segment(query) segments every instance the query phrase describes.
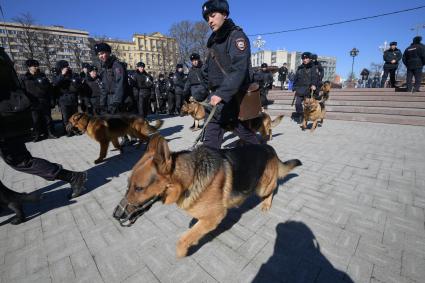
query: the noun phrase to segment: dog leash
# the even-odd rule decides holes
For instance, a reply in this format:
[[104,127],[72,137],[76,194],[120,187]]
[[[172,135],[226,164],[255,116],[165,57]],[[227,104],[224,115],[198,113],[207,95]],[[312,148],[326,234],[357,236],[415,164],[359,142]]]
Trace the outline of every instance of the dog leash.
[[[211,120],[214,115],[217,108],[217,105],[214,105],[205,123],[204,124],[202,129],[200,133],[197,138],[196,138],[194,143],[191,148],[191,150],[193,150],[201,139],[202,141],[203,139],[205,131],[205,130],[208,124]],[[201,105],[207,108],[209,108],[211,105],[204,102],[200,102]]]

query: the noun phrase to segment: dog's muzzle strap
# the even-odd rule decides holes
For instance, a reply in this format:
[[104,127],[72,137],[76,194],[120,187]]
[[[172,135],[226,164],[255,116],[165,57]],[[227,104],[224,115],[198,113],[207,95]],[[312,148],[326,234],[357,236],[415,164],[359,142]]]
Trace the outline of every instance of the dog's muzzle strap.
[[[136,208],[136,209],[125,217],[118,220],[121,226],[124,227],[129,227],[133,225],[139,217],[143,215],[145,212],[147,208],[148,208],[161,198],[161,196],[155,196]],[[131,204],[129,204],[122,206],[120,202],[119,206],[125,211],[126,211],[127,206],[135,206]]]

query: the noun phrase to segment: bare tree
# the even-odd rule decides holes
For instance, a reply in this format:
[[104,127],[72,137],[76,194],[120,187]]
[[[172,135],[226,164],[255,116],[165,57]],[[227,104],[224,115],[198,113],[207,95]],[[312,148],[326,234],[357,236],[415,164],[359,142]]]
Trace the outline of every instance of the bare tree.
[[168,40],[168,39],[165,41],[161,41],[160,50],[160,60],[159,64],[161,64],[163,74],[167,74],[169,72],[173,71],[177,62],[178,54],[175,44],[175,40]]
[[82,44],[81,44],[78,42],[70,42],[72,43],[68,43],[68,47],[72,52],[72,53],[74,56],[75,63],[77,67],[77,68],[81,68],[82,62],[83,64],[82,59],[84,55],[85,50],[83,48]]
[[35,21],[31,14],[29,12],[21,14],[20,16],[11,19],[15,22],[19,23],[22,27],[23,31],[22,32],[18,32],[17,36],[17,40],[22,43],[23,49],[24,49],[23,56],[27,58],[32,59],[36,58],[37,52],[37,34],[33,27],[35,22]]
[[57,56],[58,48],[62,48],[61,40],[60,42],[55,36],[46,32],[38,33],[37,42],[38,51],[37,53],[40,60],[41,65],[44,65],[49,71],[50,74],[57,60]]
[[370,66],[371,73],[376,74],[382,75],[381,74],[381,73],[383,69],[383,63],[376,63],[372,62]]
[[193,22],[185,20],[178,23],[172,25],[169,31],[169,35],[174,38],[175,38],[178,44],[179,54],[178,58],[180,62],[185,64],[187,67],[190,66],[190,62],[189,58],[191,53],[195,52],[200,54],[201,58],[205,58],[206,52],[206,43],[208,39],[209,30],[208,25],[204,22]]

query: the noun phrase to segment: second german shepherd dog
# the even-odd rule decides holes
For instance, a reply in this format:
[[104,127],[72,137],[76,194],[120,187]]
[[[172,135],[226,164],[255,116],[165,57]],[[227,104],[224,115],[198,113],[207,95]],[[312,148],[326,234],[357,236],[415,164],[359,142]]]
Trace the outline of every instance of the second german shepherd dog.
[[178,258],[186,256],[189,248],[194,245],[206,234],[216,228],[226,215],[229,208],[239,206],[253,193],[257,194],[262,200],[261,209],[265,211],[270,210],[272,203],[273,194],[277,187],[277,182],[284,177],[294,168],[303,164],[298,159],[294,159],[282,162],[272,147],[268,145],[250,145],[217,151],[201,145],[192,151],[171,152],[165,139],[159,135],[154,135],[149,142],[146,152],[133,168],[128,187],[125,197],[116,208],[113,215],[117,220],[130,219],[129,215],[143,207],[147,207],[145,211],[150,208],[152,200],[161,199],[164,204],[176,203],[178,207],[184,210],[198,221],[195,225],[183,234],[178,241],[176,250]]
[[148,121],[140,117],[132,115],[97,116],[91,116],[85,113],[77,113],[72,115],[69,121],[71,125],[83,133],[87,133],[88,136],[97,141],[100,145],[100,153],[98,158],[93,162],[97,164],[103,161],[107,154],[107,149],[111,141],[115,148],[121,150],[121,147],[117,138],[128,135],[132,137],[140,139],[142,141],[148,141],[151,134],[156,133],[158,129],[162,126],[163,121],[157,120],[153,126],[148,123]]

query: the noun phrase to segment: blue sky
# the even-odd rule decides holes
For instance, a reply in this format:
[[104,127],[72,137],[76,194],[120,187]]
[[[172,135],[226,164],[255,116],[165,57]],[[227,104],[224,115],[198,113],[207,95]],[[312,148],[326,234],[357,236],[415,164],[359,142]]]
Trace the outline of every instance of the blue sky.
[[[130,40],[133,33],[150,33],[156,31],[167,33],[171,25],[182,20],[202,21],[201,6],[204,1],[192,0],[175,1],[171,0],[123,0],[119,1],[99,0],[72,1],[50,0],[0,0],[7,20],[27,11],[31,13],[39,25],[62,25],[66,27],[87,30],[92,35],[107,35],[111,37]],[[318,29],[265,36],[266,44],[265,49],[272,50],[282,48],[291,51],[310,51],[318,54],[337,57],[337,73],[345,78],[351,70],[351,58],[348,52],[355,46],[360,52],[355,64],[355,72],[359,73],[363,67],[369,67],[371,62],[382,62],[382,55],[378,48],[385,41],[398,41],[400,49],[404,50],[410,43],[416,32],[409,29],[419,24],[425,24],[425,8],[414,11],[375,19]],[[249,34],[269,32],[322,24],[386,13],[425,5],[425,1],[413,0],[365,0],[347,1],[325,0],[320,1],[250,0],[229,0],[230,8],[230,17]],[[425,38],[425,29],[421,29],[420,34]],[[251,37],[251,43],[256,37]]]

